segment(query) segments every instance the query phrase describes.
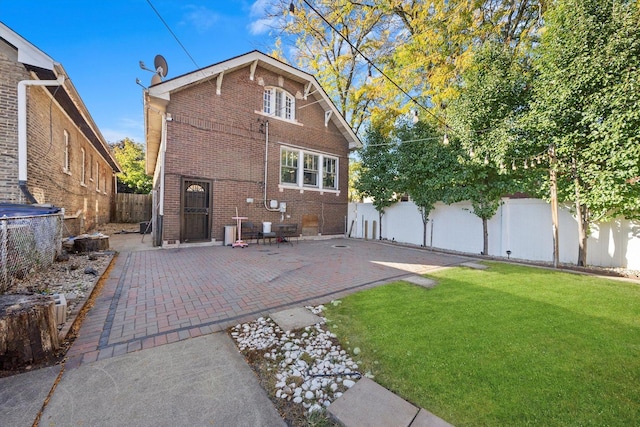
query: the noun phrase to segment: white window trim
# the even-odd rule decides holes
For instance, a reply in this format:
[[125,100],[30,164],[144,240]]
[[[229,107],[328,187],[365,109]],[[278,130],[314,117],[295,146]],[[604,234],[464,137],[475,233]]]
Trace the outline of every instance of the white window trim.
[[335,160],[335,173],[334,171],[335,179],[335,184],[336,184],[335,188],[331,187],[327,187],[326,190],[331,190],[335,191],[337,190],[338,182],[338,170],[339,160],[337,157],[331,156],[324,156],[322,159],[321,172],[321,176],[320,178],[322,181],[324,187],[325,172],[326,174],[324,162],[326,159],[330,159]]
[[70,166],[70,157],[69,144],[70,146],[69,139],[69,134],[67,130],[66,129],[62,132],[64,132],[64,145],[65,143],[64,149],[63,170],[65,174],[71,175]]
[[89,181],[92,182],[94,181],[94,169],[93,154],[91,154],[90,157],[90,174]]
[[96,160],[96,181],[95,179],[96,185],[96,192],[98,192],[99,194],[100,190],[99,186],[100,180],[99,182],[100,174],[99,164]]
[[81,149],[81,161],[82,159],[81,168],[80,185],[86,187],[85,177],[86,173],[86,154],[85,150],[82,146]]
[[[332,193],[339,195],[341,191],[339,187],[339,156],[327,154],[320,152],[293,147],[285,145],[281,145],[280,150],[279,179],[279,183],[278,187],[281,192],[287,189],[294,189],[299,190],[301,194],[305,191],[313,191],[323,193]],[[281,181],[282,161],[282,150],[294,151],[298,152],[297,183],[284,183]],[[311,154],[318,157],[318,186],[304,185],[304,154]],[[324,166],[324,158],[328,158],[335,159],[336,163],[336,188],[323,188]]]
[[[264,88],[262,101],[263,105],[262,111],[256,111],[256,113],[269,117],[291,123],[298,123],[296,119],[296,97],[282,88],[274,86],[268,86]],[[267,112],[264,107],[265,98],[264,93],[268,91],[270,92],[269,101],[269,108],[270,112]],[[284,95],[283,102],[278,111],[276,111],[276,107],[277,103],[276,98],[282,94]],[[291,103],[291,118],[286,118],[287,104],[287,99],[290,99]]]

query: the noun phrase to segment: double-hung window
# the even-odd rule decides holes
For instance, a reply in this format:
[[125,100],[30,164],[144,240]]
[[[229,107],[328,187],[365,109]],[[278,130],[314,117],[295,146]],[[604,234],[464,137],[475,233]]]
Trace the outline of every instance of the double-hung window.
[[288,147],[281,147],[280,183],[282,186],[303,188],[310,189],[338,191],[338,158],[322,153],[311,152],[301,149],[296,149]]
[[287,184],[298,184],[298,160],[299,152],[296,150],[292,150],[283,148],[281,152],[281,182]]
[[265,114],[289,120],[295,120],[295,97],[282,89],[273,87],[270,87],[265,89],[263,97],[263,111]]
[[337,159],[330,157],[323,157],[323,188],[330,189],[337,189]]
[[303,182],[304,186],[318,187],[318,164],[319,156],[314,154],[308,153],[304,153],[304,177]]

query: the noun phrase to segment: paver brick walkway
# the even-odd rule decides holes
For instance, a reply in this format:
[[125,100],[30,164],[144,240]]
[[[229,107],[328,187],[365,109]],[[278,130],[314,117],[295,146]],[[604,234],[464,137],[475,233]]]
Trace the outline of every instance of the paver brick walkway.
[[67,354],[67,369],[81,364],[223,330],[240,322],[253,320],[272,311],[297,306],[325,303],[353,292],[382,284],[412,274],[423,274],[436,268],[466,262],[466,258],[386,244],[356,240],[333,239],[314,241],[302,241],[297,244],[276,246],[252,245],[245,249],[215,246],[132,252],[121,252],[115,260],[102,290],[85,319],[76,340]]

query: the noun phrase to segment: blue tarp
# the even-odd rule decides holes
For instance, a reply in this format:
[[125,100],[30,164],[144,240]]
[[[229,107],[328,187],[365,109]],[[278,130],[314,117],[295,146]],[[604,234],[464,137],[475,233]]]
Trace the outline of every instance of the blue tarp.
[[53,206],[43,206],[22,204],[4,203],[0,203],[0,217],[6,216],[9,217],[30,216],[34,216],[54,214],[60,212],[61,208]]

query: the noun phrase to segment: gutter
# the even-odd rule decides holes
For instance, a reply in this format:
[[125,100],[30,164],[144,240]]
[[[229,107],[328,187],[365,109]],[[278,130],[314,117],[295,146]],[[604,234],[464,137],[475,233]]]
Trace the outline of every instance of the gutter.
[[32,204],[37,203],[37,201],[29,191],[27,187],[27,107],[26,86],[62,86],[65,80],[65,75],[60,75],[57,80],[23,80],[18,83],[18,183],[20,188],[27,199]]

